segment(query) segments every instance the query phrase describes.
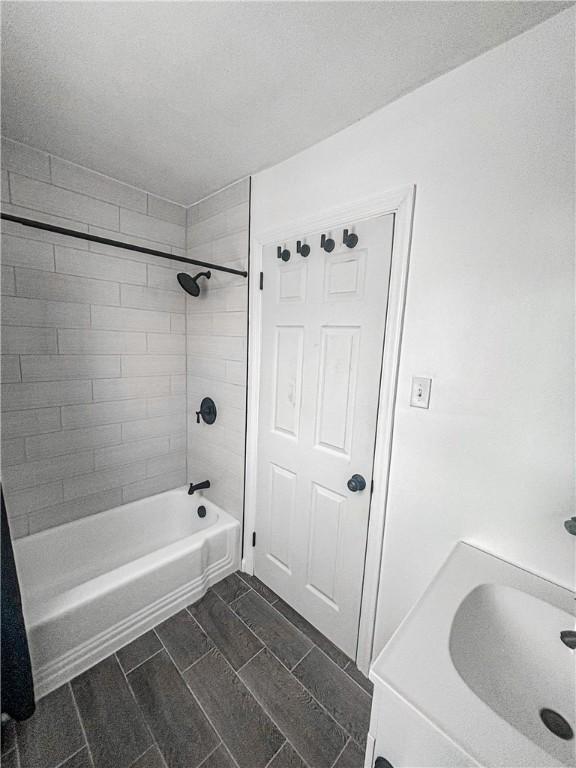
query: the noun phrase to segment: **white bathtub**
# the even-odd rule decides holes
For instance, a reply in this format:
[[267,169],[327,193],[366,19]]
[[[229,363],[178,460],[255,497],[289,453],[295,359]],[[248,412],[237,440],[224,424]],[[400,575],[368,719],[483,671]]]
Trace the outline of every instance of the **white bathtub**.
[[[14,545],[29,640],[37,699],[90,667],[204,594],[208,587],[238,568],[240,551],[240,523],[197,493],[190,497],[184,487],[143,499],[17,540]],[[207,516],[200,519],[196,511],[201,504],[206,507]]]

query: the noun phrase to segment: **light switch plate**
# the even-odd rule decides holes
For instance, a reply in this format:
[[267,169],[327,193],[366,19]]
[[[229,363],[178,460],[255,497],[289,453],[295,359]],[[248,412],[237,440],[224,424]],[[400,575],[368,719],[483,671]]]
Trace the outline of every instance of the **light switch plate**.
[[411,407],[414,407],[428,409],[429,407],[431,384],[431,378],[419,377],[413,377],[412,382],[410,403]]

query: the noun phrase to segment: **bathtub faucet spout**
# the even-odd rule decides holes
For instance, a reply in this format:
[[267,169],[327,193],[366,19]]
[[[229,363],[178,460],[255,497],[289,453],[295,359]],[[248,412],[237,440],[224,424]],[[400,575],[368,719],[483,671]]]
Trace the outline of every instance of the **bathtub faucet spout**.
[[188,491],[188,495],[192,495],[196,491],[210,488],[210,480],[206,480],[196,484],[191,483]]

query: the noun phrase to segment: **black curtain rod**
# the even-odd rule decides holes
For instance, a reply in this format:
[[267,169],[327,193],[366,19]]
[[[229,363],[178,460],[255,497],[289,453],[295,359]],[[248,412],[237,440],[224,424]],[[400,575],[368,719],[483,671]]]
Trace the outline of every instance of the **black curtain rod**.
[[38,229],[44,230],[80,239],[143,253],[167,259],[178,261],[232,274],[239,275],[247,278],[248,272],[184,257],[115,240],[85,233],[60,227],[34,220],[16,216],[9,214],[1,213],[1,219]]

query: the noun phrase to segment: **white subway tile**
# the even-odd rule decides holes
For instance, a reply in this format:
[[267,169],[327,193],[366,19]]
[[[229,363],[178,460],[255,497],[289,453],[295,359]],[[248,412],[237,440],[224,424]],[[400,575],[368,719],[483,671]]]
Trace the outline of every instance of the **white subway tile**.
[[56,272],[86,277],[97,278],[101,280],[123,282],[131,284],[137,284],[146,285],[147,275],[147,265],[136,261],[88,251],[56,246],[55,251]]
[[21,297],[43,299],[53,301],[66,301],[80,303],[91,303],[109,305],[120,305],[120,287],[118,283],[95,279],[27,269],[16,268],[16,283],[17,295]]
[[186,329],[186,319],[184,313],[178,314],[172,313],[170,320],[170,329],[172,333],[185,333]]
[[180,375],[171,375],[171,383],[170,390],[173,395],[186,393],[186,374]]
[[187,231],[187,245],[188,249],[214,240],[225,235],[230,234],[227,229],[227,212],[224,210],[207,219],[198,222],[189,227]]
[[9,184],[9,176],[6,170],[2,169],[1,173],[0,186],[0,195],[2,202],[9,203],[10,199]]
[[101,306],[92,306],[92,324],[93,328],[138,331],[170,331],[170,313],[138,309],[105,307]]
[[53,482],[59,479],[70,477],[91,471],[93,467],[93,452],[87,452],[71,454],[33,461],[3,469],[3,483],[8,492],[23,488],[31,487]]
[[60,423],[60,409],[56,407],[17,411],[2,411],[2,435],[8,437],[14,437],[41,434],[58,430],[61,428]]
[[[74,237],[29,227],[15,222],[3,221],[2,226],[3,233],[34,240],[80,248],[84,247],[88,250],[88,242]],[[83,222],[57,216],[38,210],[31,210],[25,207],[4,203],[3,212],[24,218],[32,218],[37,221],[72,230],[87,233],[89,229],[89,225]]]
[[123,499],[124,503],[132,501],[175,488],[182,486],[186,483],[186,471],[183,469],[166,475],[160,475],[149,478],[141,482],[137,482],[123,487]]
[[23,237],[17,237],[3,233],[2,238],[2,263],[6,265],[10,265],[50,271],[54,271],[55,267],[54,262],[54,248],[52,244]]
[[199,222],[243,203],[247,203],[249,199],[249,178],[245,178],[198,203],[192,206],[188,210],[190,224]]
[[181,414],[171,415],[135,421],[123,424],[122,433],[124,440],[138,440],[161,436],[178,435],[185,433],[186,429],[186,423]]
[[2,410],[9,411],[43,407],[90,402],[92,393],[91,381],[54,381],[46,382],[3,384],[2,389]]
[[119,210],[117,206],[46,183],[15,174],[10,174],[11,199],[14,204],[70,219],[79,221],[114,230],[118,230]]
[[[165,253],[170,253],[170,247],[164,243],[150,240],[129,235],[124,232],[120,233],[91,225],[90,224],[89,229],[90,234],[141,247],[156,250]],[[126,258],[144,263],[159,264],[166,264],[166,261],[161,257],[136,251],[98,243],[89,243],[89,250],[96,252],[113,256]]]
[[143,287],[123,284],[121,287],[121,300],[122,306],[170,312],[184,312],[185,308],[184,293],[182,292],[178,293],[155,288]]
[[97,470],[115,466],[119,466],[134,463],[140,460],[168,453],[171,449],[169,437],[154,438],[126,443],[120,445],[96,449],[95,454],[95,465]]
[[52,328],[8,326],[2,327],[2,348],[4,352],[14,354],[42,354],[57,353],[57,349],[56,330]]
[[146,355],[126,355],[122,356],[122,377],[131,377],[175,374],[185,373],[186,368],[186,355],[156,355],[148,354]]
[[143,191],[96,172],[53,156],[51,160],[52,183],[61,187],[106,201],[115,205],[146,213],[147,201],[147,194]]
[[1,291],[2,295],[11,296],[15,295],[15,276],[14,267],[10,266],[2,265],[1,270]]
[[19,517],[13,518],[9,520],[9,524],[10,532],[12,539],[16,539],[21,538],[28,535],[29,533],[28,516],[24,515]]
[[21,364],[23,381],[52,381],[70,379],[109,378],[111,377],[120,376],[120,356],[106,355],[31,355],[29,356],[21,356]]
[[118,468],[103,470],[64,480],[64,499],[68,500],[85,496],[118,487],[143,479],[146,471],[144,461]]
[[213,320],[213,334],[216,336],[223,336],[246,337],[247,333],[247,312],[226,312],[224,313],[216,313],[212,316]]
[[186,353],[186,338],[184,334],[163,334],[147,333],[148,347],[148,352],[155,354],[175,354],[177,355]]
[[9,171],[13,172],[44,181],[50,181],[50,172],[49,157],[47,153],[40,151],[21,143],[6,138],[2,138],[2,167]]
[[118,331],[71,329],[58,330],[58,348],[60,353],[77,354],[87,353],[94,354],[100,354],[145,353],[147,348],[146,337],[145,333]]
[[6,494],[6,504],[9,516],[17,516],[27,514],[43,508],[48,507],[63,500],[62,480],[27,489]]
[[154,417],[175,413],[179,413],[184,417],[186,410],[186,396],[183,394],[156,398],[149,398],[147,402],[147,416]]
[[221,359],[196,357],[189,350],[187,358],[187,364],[188,374],[205,379],[223,380],[227,380],[226,369],[226,361]]
[[187,447],[187,437],[185,434],[180,436],[172,436],[169,438],[170,446],[170,451],[179,452],[186,451]]
[[25,438],[26,444],[26,453],[28,457],[33,459],[66,454],[88,449],[121,443],[121,424],[114,424],[104,426],[97,426],[81,429],[68,430]]
[[61,410],[62,425],[64,429],[70,429],[80,427],[107,424],[115,424],[126,421],[145,418],[148,414],[146,404],[146,399],[136,399],[91,403],[72,406],[63,406]]
[[171,472],[186,471],[186,455],[183,451],[179,453],[171,453],[163,456],[151,458],[147,462],[147,477],[167,474]]
[[2,306],[2,324],[37,326],[44,326],[66,328],[79,328],[90,327],[90,306],[81,303],[55,302],[13,297],[3,299]]
[[20,382],[21,378],[20,361],[18,355],[12,355],[2,354],[0,360],[0,365],[1,381],[6,384]]
[[[141,214],[124,208],[120,208],[120,231],[127,234],[184,248],[186,231],[184,226],[179,225]],[[106,227],[106,223],[100,225]]]
[[29,518],[30,530],[31,534],[103,511],[119,506],[122,502],[121,488],[116,488],[58,504],[32,513]]
[[93,397],[94,401],[110,401],[126,399],[161,396],[170,394],[170,378],[167,376],[157,376],[155,377],[121,378],[109,379],[98,379],[93,382]]
[[242,384],[246,384],[247,375],[246,362],[226,361],[225,365],[226,367],[226,374],[225,379],[231,383]]
[[192,336],[188,338],[188,344],[189,352],[205,358],[218,358],[228,360],[244,360],[246,355],[246,343],[245,339],[241,337],[225,336],[217,336],[213,334],[209,336]]
[[26,456],[24,448],[24,438],[6,438],[3,434],[2,438],[1,449],[1,466],[5,467],[26,461]]
[[153,217],[165,220],[181,227],[186,227],[186,208],[182,206],[162,198],[149,194],[148,197],[148,214]]
[[148,286],[152,288],[158,288],[164,290],[169,290],[177,293],[181,295],[182,289],[177,280],[177,275],[179,271],[185,271],[187,265],[183,265],[178,269],[148,264]]
[[213,314],[209,313],[198,314],[190,315],[187,325],[187,333],[189,336],[202,335],[211,335],[213,328]]
[[223,381],[211,381],[193,376],[189,376],[187,381],[188,397],[204,397],[209,392],[214,394],[210,395],[216,400],[225,402],[232,407],[244,409],[246,400],[246,387],[242,385],[233,384]]

